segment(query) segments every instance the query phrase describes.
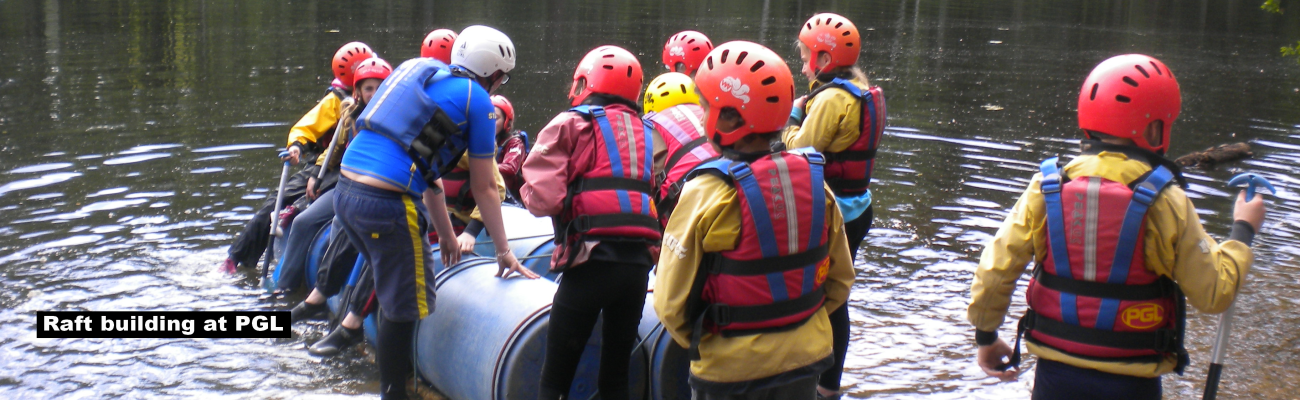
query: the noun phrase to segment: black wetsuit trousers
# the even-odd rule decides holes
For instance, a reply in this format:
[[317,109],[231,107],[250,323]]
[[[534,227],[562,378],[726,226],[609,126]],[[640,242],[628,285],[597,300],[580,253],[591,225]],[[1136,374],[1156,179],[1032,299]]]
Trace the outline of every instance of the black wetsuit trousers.
[[[358,251],[346,234],[340,228],[331,232],[330,242],[326,250],[316,277],[315,287],[327,298],[343,292],[359,257]],[[362,264],[359,278],[350,292],[346,292],[347,310],[361,317],[366,317],[375,307],[372,299],[374,292],[374,279],[369,264]]]
[[[256,265],[260,257],[265,253],[270,237],[271,212],[275,212],[276,194],[272,194],[257,211],[252,219],[247,222],[242,232],[238,235],[228,251],[229,258],[246,267],[252,267]],[[306,184],[311,176],[307,170],[301,170],[290,176],[285,185],[283,201],[285,205],[292,204],[305,194]]]
[[625,264],[602,261],[590,261],[563,273],[551,312],[546,353],[541,378],[540,400],[555,400],[568,393],[581,357],[598,318],[603,315],[602,341],[598,389],[602,400],[625,400],[629,398],[629,369],[631,353],[637,339],[637,332],[646,297],[649,265]]
[[[818,382],[818,386],[833,390],[839,390],[844,365],[850,337],[850,319],[847,301],[843,306],[829,314],[832,330],[835,362],[828,371],[823,372]],[[874,206],[868,206],[865,212],[855,220],[846,222],[844,229],[852,255],[852,259],[856,262],[859,249],[871,226]]]
[[406,383],[414,371],[412,356],[413,343],[412,338],[415,332],[417,321],[401,322],[395,322],[382,317],[382,312],[377,334],[376,361],[380,370],[381,400],[400,400],[409,398],[406,389]]
[[1157,400],[1162,398],[1161,377],[1145,378],[1107,373],[1091,369],[1081,368],[1058,362],[1046,360],[1040,358],[1036,368],[1035,382],[1032,396],[1032,400],[1081,400],[1102,399]]

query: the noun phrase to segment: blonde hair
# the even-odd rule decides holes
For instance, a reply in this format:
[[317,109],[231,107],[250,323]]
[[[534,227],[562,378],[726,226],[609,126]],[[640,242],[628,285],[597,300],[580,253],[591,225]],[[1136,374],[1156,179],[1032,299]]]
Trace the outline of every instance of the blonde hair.
[[[871,86],[867,76],[863,70],[856,63],[851,66],[838,67],[828,72],[834,75],[849,74],[856,80],[862,82],[865,86],[869,87]],[[806,52],[811,52],[811,50],[799,40],[796,38],[795,43],[798,49],[801,53]],[[815,58],[821,54],[814,54],[814,63],[816,62]]]

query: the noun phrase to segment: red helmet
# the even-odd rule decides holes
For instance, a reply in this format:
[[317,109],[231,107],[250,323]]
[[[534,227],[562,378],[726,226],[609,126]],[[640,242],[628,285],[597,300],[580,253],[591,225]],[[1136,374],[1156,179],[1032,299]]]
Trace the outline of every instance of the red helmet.
[[341,47],[334,56],[332,63],[334,75],[339,81],[351,88],[353,81],[352,74],[356,63],[375,56],[375,54],[366,44],[359,42],[350,42]]
[[504,115],[502,115],[504,128],[508,131],[512,130],[512,126],[515,116],[515,112],[511,103],[506,97],[499,95],[492,95],[490,98],[493,105],[496,107],[501,109]]
[[[711,138],[720,145],[728,147],[747,135],[777,131],[785,126],[792,108],[795,89],[790,69],[780,56],[762,45],[744,41],[734,41],[720,45],[709,53],[695,78],[696,87],[702,96],[701,100],[708,105],[708,114],[705,128]],[[734,108],[746,123],[731,132],[718,132],[716,128],[720,113],[725,108]]]
[[438,29],[431,32],[424,38],[421,48],[421,57],[428,58],[434,58],[446,64],[450,64],[452,48],[458,33],[448,29]]
[[375,79],[384,80],[391,74],[393,69],[389,63],[377,57],[373,57],[357,63],[354,72],[354,77],[353,86],[365,79]]
[[[1138,54],[1127,54],[1113,57],[1100,63],[1085,80],[1079,97],[1078,112],[1080,129],[1133,140],[1140,148],[1163,154],[1168,148],[1171,126],[1180,113],[1181,101],[1179,86],[1172,72],[1160,61],[1149,56]],[[1144,134],[1149,124],[1158,120],[1164,124],[1160,143],[1152,144],[1147,141]]]
[[[700,66],[705,57],[713,48],[711,41],[702,33],[688,30],[673,35],[665,44],[662,57],[665,65],[670,71],[692,75]],[[680,70],[676,67],[679,63],[684,66]]]
[[798,36],[800,42],[811,51],[814,61],[820,53],[825,52],[829,54],[831,58],[829,63],[821,70],[813,72],[820,74],[827,70],[839,67],[853,66],[858,61],[860,50],[860,35],[854,24],[845,17],[830,13],[816,14],[804,24]]
[[[580,105],[591,93],[598,93],[619,96],[634,102],[639,98],[640,90],[643,84],[643,73],[639,62],[634,55],[621,47],[606,45],[597,48],[589,52],[582,60],[575,71],[574,80],[569,97],[573,106]],[[586,85],[582,93],[577,94],[579,80],[585,78]]]

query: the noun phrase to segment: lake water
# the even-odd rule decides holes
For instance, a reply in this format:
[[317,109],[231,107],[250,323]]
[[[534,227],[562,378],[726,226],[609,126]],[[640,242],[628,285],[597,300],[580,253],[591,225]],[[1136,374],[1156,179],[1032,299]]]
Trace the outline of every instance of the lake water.
[[[303,351],[304,340],[321,336],[321,325],[299,326],[296,338],[278,340],[190,339],[37,339],[33,330],[36,310],[240,310],[290,306],[296,299],[266,300],[253,271],[230,277],[216,270],[235,234],[275,186],[280,167],[275,155],[291,125],[320,98],[331,77],[327,60],[344,41],[363,40],[393,63],[418,55],[418,41],[432,28],[495,25],[513,38],[520,56],[512,81],[500,91],[517,106],[518,126],[532,133],[568,105],[565,97],[576,62],[589,48],[618,43],[638,54],[649,75],[658,74],[661,43],[678,30],[695,29],[710,35],[715,44],[739,38],[768,44],[797,68],[796,27],[815,12],[834,11],[852,18],[864,36],[862,65],[889,100],[889,124],[875,176],[876,222],[859,260],[852,300],[853,340],[844,383],[849,398],[1027,398],[1032,371],[1013,384],[990,381],[974,364],[973,330],[965,320],[969,283],[980,251],[1043,158],[1076,153],[1075,103],[1082,80],[1095,64],[1112,55],[1134,52],[1155,55],[1176,71],[1183,91],[1183,114],[1174,127],[1174,156],[1226,142],[1251,141],[1256,157],[1212,170],[1189,170],[1190,191],[1208,231],[1221,238],[1227,235],[1231,204],[1224,180],[1239,171],[1254,171],[1269,177],[1280,189],[1256,246],[1256,264],[1238,304],[1237,328],[1222,391],[1225,398],[1295,398],[1300,391],[1300,245],[1300,107],[1300,64],[1278,55],[1278,47],[1300,40],[1299,10],[1280,17],[1266,13],[1253,1],[726,1],[598,2],[592,1],[444,2],[416,5],[387,0],[369,2],[135,1],[0,1],[0,391],[12,398],[228,398],[376,397],[377,369],[359,356],[320,361]],[[1193,364],[1184,376],[1164,379],[1168,399],[1199,399],[1217,320],[1214,316],[1191,312],[1188,338]],[[1013,305],[1014,317],[1024,310],[1022,294]],[[1013,335],[1013,320],[1002,328],[1003,338]]]

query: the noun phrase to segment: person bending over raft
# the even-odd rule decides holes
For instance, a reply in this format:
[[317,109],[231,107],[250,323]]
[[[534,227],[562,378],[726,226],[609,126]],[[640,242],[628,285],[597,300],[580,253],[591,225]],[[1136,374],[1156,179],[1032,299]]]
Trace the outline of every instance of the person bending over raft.
[[[333,230],[316,283],[316,288],[305,300],[292,310],[291,320],[295,322],[318,314],[326,310],[326,299],[342,291],[355,265],[356,249],[341,229]],[[362,325],[364,320],[376,306],[373,291],[373,278],[369,264],[365,264],[356,287],[349,295],[347,311],[339,326],[307,349],[310,354],[327,357],[339,354],[342,350],[360,342],[363,336]],[[450,63],[452,46],[458,34],[448,29],[438,29],[431,32],[421,44],[421,57],[437,59],[444,63]],[[361,107],[355,111],[360,114]]]
[[[1173,371],[1181,374],[1189,361],[1184,345],[1186,301],[1203,312],[1218,313],[1230,306],[1254,259],[1249,244],[1263,222],[1265,209],[1260,197],[1248,203],[1239,195],[1233,213],[1234,221],[1230,238],[1221,245],[1205,233],[1193,204],[1184,191],[1185,182],[1177,166],[1163,157],[1171,140],[1171,127],[1180,112],[1180,89],[1170,68],[1150,56],[1132,54],[1114,57],[1099,64],[1083,83],[1078,105],[1079,125],[1084,135],[1080,156],[1060,168],[1056,158],[1045,160],[991,242],[985,247],[974,277],[968,320],[975,326],[979,365],[988,375],[1011,381],[1018,375],[1019,339],[1023,333],[1030,352],[1038,356],[1033,399],[1161,399],[1161,375]],[[1018,280],[1030,260],[1036,265],[1026,293],[1029,309],[1019,323],[1016,351],[997,336]]]
[[615,46],[601,46],[588,53],[578,64],[569,96],[573,108],[556,116],[539,134],[535,150],[524,163],[523,203],[534,216],[552,216],[556,225],[556,249],[552,258],[551,271],[565,271],[554,299],[542,373],[539,400],[566,398],[582,353],[598,317],[603,314],[602,348],[598,389],[602,399],[627,399],[630,356],[644,304],[649,271],[654,262],[652,252],[661,237],[652,198],[654,135],[649,124],[640,120],[635,102],[643,82],[641,66],[631,52]]
[[[415,322],[429,314],[434,304],[433,273],[427,234],[431,215],[442,249],[457,246],[447,211],[439,178],[453,167],[466,149],[470,158],[470,180],[487,229],[493,239],[502,276],[515,273],[536,277],[517,262],[507,243],[498,196],[492,194],[495,150],[490,92],[506,82],[515,64],[514,46],[505,34],[485,26],[470,26],[460,33],[453,46],[452,67],[432,59],[421,58],[405,61],[381,87],[360,118],[361,131],[342,160],[342,174],[334,203],[339,224],[373,269],[376,293],[381,310],[378,335],[381,393],[384,398],[406,398],[405,384],[413,370],[410,359]],[[440,252],[445,266],[460,261],[458,252]]]
[[[286,241],[278,288],[282,292],[292,291],[301,285],[312,240],[321,229],[334,218],[333,193],[332,189],[338,178],[339,162],[356,131],[355,121],[382,81],[391,74],[392,68],[387,62],[375,56],[357,63],[352,77],[354,81],[354,94],[342,103],[343,116],[338,123],[343,128],[339,130],[340,135],[331,141],[334,151],[332,155],[327,152],[320,155],[315,162],[316,168],[326,168],[325,182],[318,182],[316,175],[310,178],[306,187],[307,197],[314,199],[293,221]],[[321,297],[317,290],[313,290],[314,297],[309,295],[308,300],[316,299],[323,311],[325,296]],[[331,155],[332,160],[325,160],[326,155]]]
[[781,152],[780,135],[793,101],[794,87],[791,72],[779,56],[761,45],[739,41],[722,44],[711,52],[695,79],[707,118],[705,126],[713,143],[721,148],[725,158],[701,165],[690,175],[666,229],[657,272],[654,308],[675,342],[688,349],[692,359],[689,379],[694,399],[814,399],[817,376],[834,363],[828,312],[844,305],[853,279],[852,262],[833,190],[824,183],[824,157],[810,149]]
[[528,148],[528,137],[526,132],[514,129],[515,111],[512,104],[506,97],[499,95],[493,95],[492,100],[497,116],[497,157],[498,169],[508,190],[511,200],[517,204],[522,205],[520,191],[523,184],[522,173],[522,165],[527,156]]
[[[801,71],[810,81],[811,93],[796,101],[784,137],[785,143],[792,147],[811,147],[824,154],[827,160],[825,174],[846,221],[844,229],[854,261],[874,218],[869,187],[878,147],[885,125],[885,103],[880,87],[872,87],[857,64],[861,47],[860,35],[853,23],[842,16],[827,13],[815,15],[804,24],[798,37],[798,45],[803,63]],[[847,307],[832,311],[830,318],[834,332],[836,363],[819,378],[818,398],[839,398],[840,382],[848,347],[850,319]]]
[[650,122],[663,144],[661,151],[656,151],[655,160],[666,159],[655,174],[656,204],[661,225],[666,224],[676,203],[687,174],[699,164],[717,159],[719,154],[703,135],[704,129],[702,125],[704,114],[694,83],[688,75],[671,72],[656,77],[647,87],[643,100],[646,121]]
[[663,64],[671,72],[681,73],[689,76],[694,75],[709,52],[713,49],[713,45],[707,36],[699,32],[690,30],[680,32],[671,36],[665,44],[662,55]]
[[[288,137],[288,155],[285,159],[296,166],[305,152],[318,144],[327,145],[341,114],[342,101],[351,96],[352,86],[351,72],[355,63],[374,56],[374,52],[362,42],[347,43],[337,51],[331,63],[337,85],[331,85],[326,95],[292,127]],[[265,251],[270,239],[270,228],[271,214],[275,207],[276,195],[271,195],[237,237],[228,251],[228,258],[223,262],[222,269],[228,273],[234,273],[237,266],[253,267]],[[289,178],[284,189],[284,204],[292,204],[306,192],[307,182],[319,172],[314,166],[308,166]]]

